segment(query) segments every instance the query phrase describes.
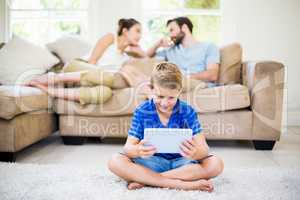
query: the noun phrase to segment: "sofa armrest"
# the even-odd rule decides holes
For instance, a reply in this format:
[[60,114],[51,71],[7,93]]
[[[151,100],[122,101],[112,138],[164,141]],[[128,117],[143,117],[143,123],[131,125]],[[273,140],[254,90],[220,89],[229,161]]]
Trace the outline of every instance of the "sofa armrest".
[[251,107],[253,114],[253,139],[258,140],[279,140],[281,131],[282,113],[283,101],[284,79],[284,65],[280,63],[272,61],[262,61],[260,62],[244,62],[242,66],[242,74],[243,84],[249,88],[251,103]]

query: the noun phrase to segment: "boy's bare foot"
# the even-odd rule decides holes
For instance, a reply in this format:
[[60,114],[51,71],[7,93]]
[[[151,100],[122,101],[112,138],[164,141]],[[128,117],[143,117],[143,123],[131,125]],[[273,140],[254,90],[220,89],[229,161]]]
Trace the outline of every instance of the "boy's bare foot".
[[[211,180],[199,179],[201,180],[193,181],[182,181],[182,184],[180,184],[178,189],[189,190],[199,190],[203,191],[212,192],[214,188],[213,184]],[[137,182],[130,182],[129,184],[128,182],[127,188],[130,190],[140,189],[144,187],[145,185],[142,184]]]
[[144,187],[144,185],[140,183],[136,182],[130,182],[129,184],[128,182],[127,188],[130,190],[140,189]]
[[213,186],[213,182],[211,180],[199,179],[201,180],[193,181],[184,181],[184,187],[181,189],[188,190],[199,190],[203,191],[212,192],[214,188]]

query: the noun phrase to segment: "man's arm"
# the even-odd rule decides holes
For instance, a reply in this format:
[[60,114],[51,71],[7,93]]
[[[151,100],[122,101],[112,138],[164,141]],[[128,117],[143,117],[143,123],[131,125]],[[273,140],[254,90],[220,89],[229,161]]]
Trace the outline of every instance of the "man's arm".
[[220,53],[218,47],[214,44],[212,43],[208,44],[208,45],[205,57],[206,70],[205,71],[191,74],[190,75],[191,78],[197,79],[205,81],[213,82],[218,80],[219,70],[220,57]]
[[191,78],[200,80],[213,82],[218,80],[219,68],[219,64],[213,63],[215,64],[210,64],[207,66],[207,70],[203,71],[204,72],[193,73],[188,76]]

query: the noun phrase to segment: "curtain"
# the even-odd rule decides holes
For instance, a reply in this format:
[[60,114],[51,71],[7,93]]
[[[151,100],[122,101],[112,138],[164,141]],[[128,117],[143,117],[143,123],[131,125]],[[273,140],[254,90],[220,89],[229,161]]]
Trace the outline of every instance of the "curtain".
[[9,23],[8,8],[10,1],[11,0],[0,0],[0,43],[3,42],[7,42],[9,39]]

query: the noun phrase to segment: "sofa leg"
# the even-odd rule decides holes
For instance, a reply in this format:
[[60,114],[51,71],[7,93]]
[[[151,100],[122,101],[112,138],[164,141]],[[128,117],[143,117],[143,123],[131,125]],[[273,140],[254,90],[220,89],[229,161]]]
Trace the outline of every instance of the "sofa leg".
[[85,141],[86,138],[85,137],[75,136],[62,136],[63,143],[66,145],[82,145]]
[[267,141],[257,140],[253,140],[253,143],[256,150],[272,150],[276,142],[277,141]]
[[14,152],[0,152],[0,161],[7,162],[15,162],[16,160],[16,153]]

